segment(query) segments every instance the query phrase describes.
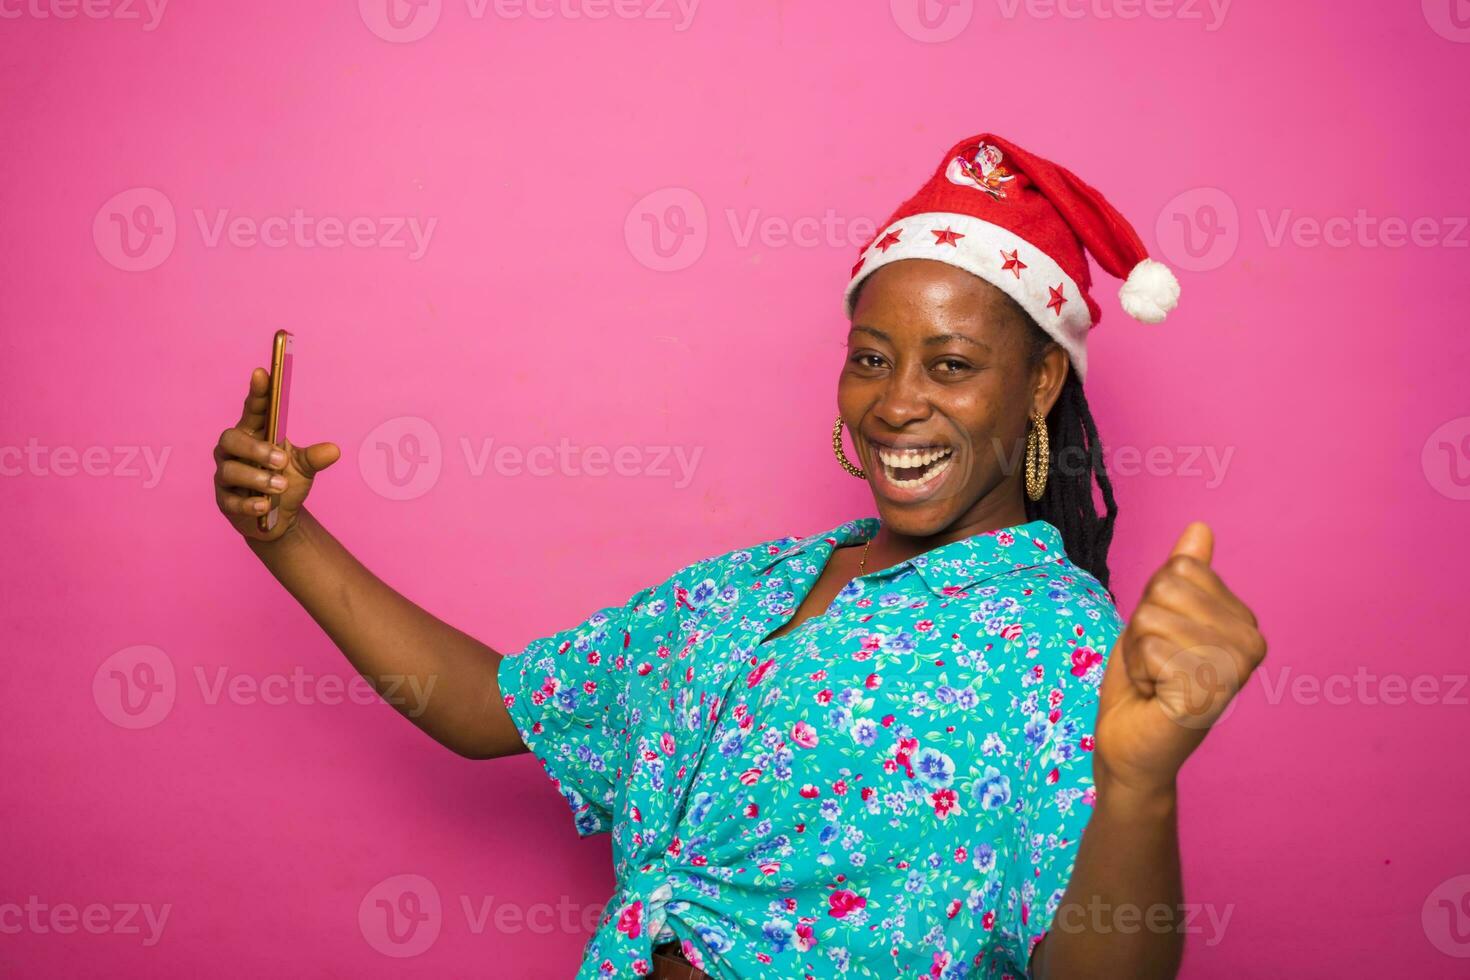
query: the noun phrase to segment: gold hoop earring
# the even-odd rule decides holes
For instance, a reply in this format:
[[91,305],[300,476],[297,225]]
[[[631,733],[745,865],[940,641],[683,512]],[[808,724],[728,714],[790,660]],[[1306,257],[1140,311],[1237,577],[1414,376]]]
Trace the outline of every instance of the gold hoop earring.
[[842,435],[843,421],[840,415],[836,419],[832,432],[832,445],[834,454],[842,468],[855,478],[866,480],[867,476],[863,470],[852,463],[845,454],[842,442]]
[[1025,480],[1027,497],[1033,501],[1040,500],[1044,494],[1049,472],[1050,457],[1049,452],[1049,438],[1045,417],[1039,413],[1033,412],[1027,435],[1025,467]]

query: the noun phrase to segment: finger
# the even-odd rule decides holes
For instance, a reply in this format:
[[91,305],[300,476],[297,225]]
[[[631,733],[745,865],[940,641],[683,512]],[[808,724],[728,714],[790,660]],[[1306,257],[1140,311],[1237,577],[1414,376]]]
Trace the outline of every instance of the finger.
[[1170,556],[1182,556],[1194,558],[1207,565],[1211,562],[1213,546],[1213,533],[1206,523],[1199,521],[1194,521],[1187,526],[1174,546]]
[[1209,594],[1219,599],[1234,617],[1242,620],[1254,627],[1258,625],[1254,612],[1225,584],[1216,569],[1192,557],[1173,556],[1149,582],[1145,592],[1171,575],[1187,579]]
[[322,442],[307,447],[296,452],[296,457],[299,469],[309,478],[313,477],[318,473],[335,463],[341,456],[341,450],[336,444],[329,442]]
[[[1238,618],[1217,593],[1202,586],[1196,578],[1196,572],[1186,571],[1179,573],[1162,575],[1152,581],[1146,595],[1146,600],[1198,622],[1212,622],[1224,619]],[[1197,569],[1210,570],[1191,560],[1187,564]]]
[[1150,601],[1139,606],[1125,628],[1129,642],[1124,644],[1126,673],[1136,688],[1147,694],[1152,690],[1163,662],[1179,650],[1196,645],[1200,640],[1196,625],[1188,617]]
[[1129,677],[1140,690],[1146,692],[1160,681],[1168,669],[1202,660],[1216,663],[1220,676],[1230,676],[1235,690],[1242,686],[1264,657],[1265,641],[1256,630],[1237,620],[1229,620],[1217,627],[1153,602],[1140,606],[1126,629],[1131,630],[1127,666]]
[[267,441],[256,437],[238,428],[231,428],[222,432],[216,448],[216,459],[235,458],[273,469],[281,469],[286,465],[287,457],[285,452]]
[[217,469],[216,484],[222,488],[233,490],[240,489],[266,493],[279,493],[285,489],[285,477],[281,474],[257,467],[243,461],[230,459],[223,461]]
[[[1134,681],[1129,677],[1125,663],[1124,646],[1125,634],[1120,636],[1109,653],[1100,686],[1100,698],[1105,703],[1119,703],[1134,686]],[[1144,690],[1145,696],[1152,691]]]
[[257,495],[237,493],[220,488],[217,492],[217,501],[222,512],[230,516],[257,516],[265,512],[270,504],[268,499]]
[[264,431],[269,404],[270,378],[269,371],[257,366],[252,372],[238,427],[248,432]]

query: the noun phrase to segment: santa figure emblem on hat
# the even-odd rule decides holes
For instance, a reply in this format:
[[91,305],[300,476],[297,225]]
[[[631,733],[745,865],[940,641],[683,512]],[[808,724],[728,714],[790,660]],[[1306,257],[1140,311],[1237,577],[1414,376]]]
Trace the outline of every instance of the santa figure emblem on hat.
[[963,186],[974,186],[998,199],[1005,197],[1004,184],[1014,180],[1014,176],[1002,165],[1003,155],[998,147],[982,142],[975,151],[973,161],[965,159],[963,155],[956,156],[951,162],[946,175],[951,182]]

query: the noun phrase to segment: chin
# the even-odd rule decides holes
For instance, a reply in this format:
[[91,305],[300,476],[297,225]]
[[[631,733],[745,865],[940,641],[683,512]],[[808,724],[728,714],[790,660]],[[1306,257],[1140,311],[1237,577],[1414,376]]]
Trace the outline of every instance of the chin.
[[881,523],[891,532],[908,537],[922,538],[934,536],[944,531],[956,522],[964,512],[964,508],[939,502],[920,505],[903,505],[880,498],[876,498],[876,505]]

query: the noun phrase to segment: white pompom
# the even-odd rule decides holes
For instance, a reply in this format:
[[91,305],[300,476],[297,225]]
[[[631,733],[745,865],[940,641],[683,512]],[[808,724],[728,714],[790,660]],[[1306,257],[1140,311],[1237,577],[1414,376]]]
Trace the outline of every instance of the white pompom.
[[1131,270],[1119,294],[1123,309],[1131,317],[1145,323],[1158,323],[1164,321],[1168,313],[1177,306],[1180,293],[1180,285],[1172,272],[1165,264],[1146,257]]

